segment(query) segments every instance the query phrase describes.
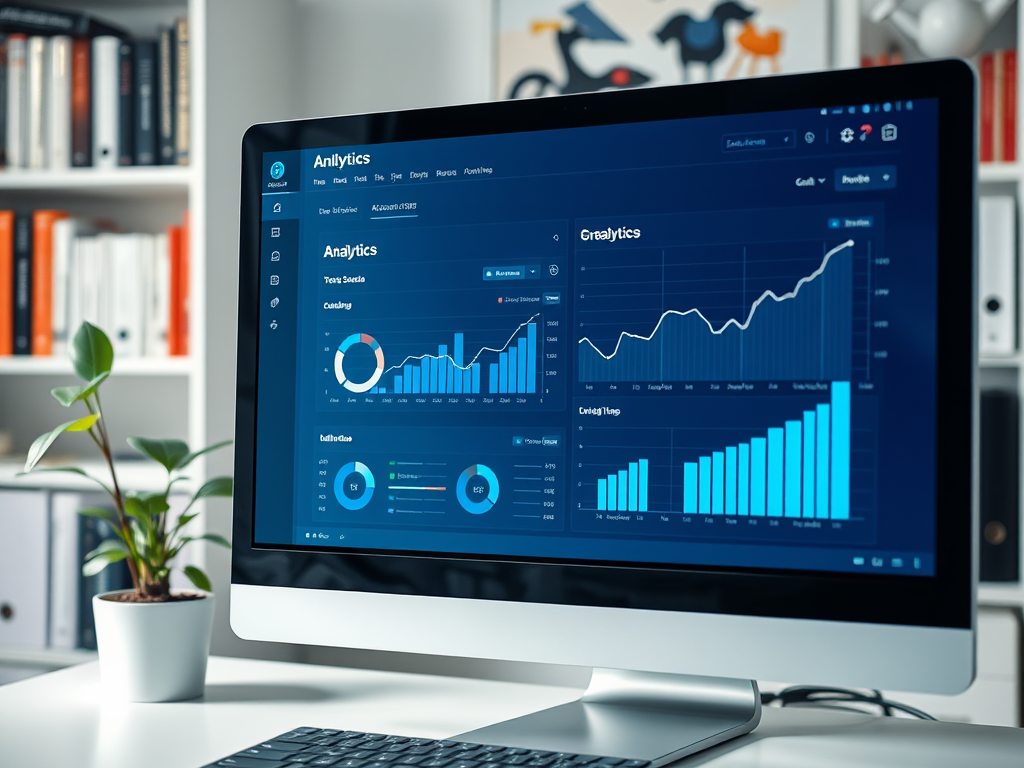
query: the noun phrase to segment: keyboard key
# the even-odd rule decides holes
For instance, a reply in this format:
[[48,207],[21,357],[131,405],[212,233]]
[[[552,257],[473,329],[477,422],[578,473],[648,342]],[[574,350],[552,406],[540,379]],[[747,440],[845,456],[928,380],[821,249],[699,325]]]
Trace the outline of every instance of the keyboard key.
[[490,754],[482,749],[475,749],[477,750],[465,751],[461,751],[457,755],[458,760],[472,760],[479,761],[491,759]]
[[390,743],[395,744],[408,742],[410,740],[408,738],[399,736],[387,736],[384,740],[385,743]]
[[507,754],[514,755],[525,755],[529,754],[534,751],[530,750],[521,748],[508,748]]
[[240,756],[233,756],[219,761],[216,766],[224,768],[284,768],[290,764],[283,761],[272,761],[262,760]]
[[436,751],[436,745],[426,744],[422,745],[416,745],[408,748],[405,754],[414,755],[425,755]]
[[[313,766],[334,766],[343,760],[343,758],[338,756],[319,756],[307,763],[307,765]],[[362,761],[359,761],[361,766]]]
[[545,758],[539,758],[535,759],[523,764],[528,767],[532,768],[545,768],[555,762],[555,757],[547,757]]
[[618,766],[626,762],[626,760],[621,758],[616,758],[602,757],[600,759],[600,763],[606,766]]
[[448,757],[440,757],[423,760],[425,761],[418,763],[418,768],[444,768],[454,761],[453,759]]
[[412,754],[407,753],[397,757],[396,764],[399,765],[416,765],[428,759],[426,755],[418,754]]
[[458,759],[449,764],[449,768],[477,768],[481,765],[478,761]]
[[236,757],[241,756],[264,760],[270,760],[287,761],[299,752],[282,752],[278,750],[271,750],[259,748],[252,748],[236,754]]
[[[387,752],[394,752],[392,753],[403,752],[411,747],[407,744],[403,743],[390,743],[382,749]],[[384,742],[380,742],[383,744]]]
[[289,758],[289,761],[288,765],[302,765],[307,764],[323,756],[318,754],[308,753],[301,753]]
[[650,761],[638,760],[628,760],[621,764],[621,768],[646,768],[650,763]]
[[[528,754],[516,754],[504,758],[500,761],[507,765],[522,765],[531,761],[531,759]],[[511,753],[513,750],[509,750]]]
[[271,750],[283,752],[290,752],[292,753],[298,751],[294,743],[275,741],[266,741],[254,747],[263,750]]
[[588,755],[579,755],[572,761],[577,765],[588,765],[595,762],[603,760],[600,756]]
[[527,755],[531,760],[547,758],[557,759],[555,754],[547,751],[533,750],[528,753]]

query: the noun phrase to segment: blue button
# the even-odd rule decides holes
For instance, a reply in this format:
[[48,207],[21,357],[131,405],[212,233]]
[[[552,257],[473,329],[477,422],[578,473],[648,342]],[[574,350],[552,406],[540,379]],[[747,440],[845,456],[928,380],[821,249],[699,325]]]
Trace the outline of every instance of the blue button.
[[895,189],[897,181],[897,172],[895,166],[879,166],[843,168],[835,170],[835,191],[849,191]]
[[828,228],[832,229],[836,229],[840,228],[841,224],[840,223],[840,219],[836,218],[830,218],[828,221]]
[[561,297],[559,292],[545,292],[542,297],[543,305],[555,305],[560,304]]
[[524,445],[524,438],[521,436],[513,436],[513,446],[519,447]]
[[545,447],[560,447],[560,436],[542,436],[542,445]]
[[500,266],[496,267],[485,267],[483,270],[483,278],[485,281],[498,280],[523,280],[526,276],[526,268],[523,266]]

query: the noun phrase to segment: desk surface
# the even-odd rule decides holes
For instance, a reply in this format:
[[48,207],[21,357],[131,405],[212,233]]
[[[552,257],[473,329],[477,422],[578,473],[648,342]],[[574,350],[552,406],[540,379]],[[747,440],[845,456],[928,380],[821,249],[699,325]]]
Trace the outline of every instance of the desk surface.
[[[196,768],[299,725],[442,738],[578,698],[580,691],[564,688],[212,657],[204,699],[170,704],[131,704],[105,700],[100,691],[98,664],[91,662],[0,688],[0,763],[6,768],[101,768]],[[926,768],[1024,765],[1024,730],[874,717],[846,713],[768,708],[755,732],[680,762],[679,767],[712,765],[716,768],[819,768],[823,766]]]

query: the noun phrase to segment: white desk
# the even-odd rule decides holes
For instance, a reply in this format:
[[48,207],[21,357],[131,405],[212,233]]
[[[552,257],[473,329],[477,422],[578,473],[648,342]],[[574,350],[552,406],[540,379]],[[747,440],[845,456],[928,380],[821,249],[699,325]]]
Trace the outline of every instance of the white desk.
[[[169,704],[128,704],[106,701],[101,696],[97,663],[84,664],[0,688],[0,764],[5,768],[198,768],[295,726],[313,726],[441,738],[577,698],[580,692],[573,689],[222,658],[212,658],[209,666],[206,696],[200,700]],[[715,768],[821,768],[828,766],[916,768],[1024,766],[1024,730],[883,718],[820,711],[766,709],[760,727],[749,735],[685,760],[679,766],[711,765]]]

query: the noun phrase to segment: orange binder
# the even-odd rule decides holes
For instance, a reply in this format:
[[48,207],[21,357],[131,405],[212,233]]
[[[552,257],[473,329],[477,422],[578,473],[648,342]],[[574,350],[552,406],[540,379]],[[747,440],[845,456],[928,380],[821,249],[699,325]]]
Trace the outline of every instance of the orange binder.
[[32,339],[31,346],[32,356],[49,356],[53,354],[53,239],[52,235],[54,222],[69,216],[67,212],[52,210],[38,210],[33,213],[32,270]]
[[181,229],[181,265],[179,277],[180,304],[179,323],[181,354],[187,356],[190,352],[190,322],[190,266],[191,224],[189,211],[185,211],[183,215],[183,221]]
[[0,356],[8,356],[13,354],[13,244],[14,211],[0,211]]

